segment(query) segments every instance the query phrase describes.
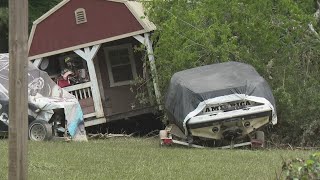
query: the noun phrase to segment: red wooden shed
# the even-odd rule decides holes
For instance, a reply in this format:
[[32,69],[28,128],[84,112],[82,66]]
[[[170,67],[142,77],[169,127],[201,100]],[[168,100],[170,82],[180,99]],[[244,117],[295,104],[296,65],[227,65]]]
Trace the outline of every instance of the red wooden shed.
[[[84,113],[86,126],[94,125],[147,113],[154,112],[155,107],[150,97],[154,94],[158,103],[160,96],[157,85],[156,77],[148,78],[148,73],[155,76],[156,72],[154,61],[152,44],[149,38],[151,32],[156,29],[155,25],[145,16],[142,4],[136,1],[118,0],[64,0],[34,22],[29,39],[29,58],[36,66],[45,71],[62,87],[76,96],[80,103]],[[138,79],[152,79],[153,85],[153,89],[146,86],[138,89],[144,89],[151,101],[144,104],[138,102],[136,92],[132,91],[135,81]],[[146,62],[142,60],[144,56],[149,58],[151,74],[146,69]],[[139,47],[143,44],[147,53],[143,53],[140,51],[134,51],[134,47]]]

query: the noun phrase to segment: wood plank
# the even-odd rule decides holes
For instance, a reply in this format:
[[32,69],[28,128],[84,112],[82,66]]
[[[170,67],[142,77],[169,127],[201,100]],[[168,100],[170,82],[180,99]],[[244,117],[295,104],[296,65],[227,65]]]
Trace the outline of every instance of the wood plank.
[[76,99],[78,99],[79,101],[78,95],[78,91],[73,91],[75,94]]
[[9,115],[10,119],[9,126],[9,157],[8,180],[26,180],[27,178],[28,167],[27,160],[27,148],[28,126],[27,103],[28,94],[27,89],[28,51],[28,0],[9,0],[9,57],[10,58],[9,65]]
[[84,99],[87,99],[88,98],[87,93],[87,88],[85,88],[84,90],[83,88],[84,95]]
[[92,93],[91,88],[92,87],[88,88],[88,98],[92,97]]
[[93,104],[92,106],[84,107],[81,108],[83,112],[84,116],[85,117],[83,118],[88,117],[84,115],[90,114],[94,114],[94,117],[96,115],[95,110]]
[[106,123],[106,119],[104,118],[97,118],[92,120],[86,121],[84,123],[86,128],[87,127],[92,126],[100,124]]
[[80,105],[82,108],[87,107],[95,106],[94,105],[93,98],[91,97],[92,98],[80,99],[79,101]]
[[87,82],[85,83],[80,84],[64,87],[63,89],[69,92],[77,90],[86,88],[91,87],[91,82]]
[[140,42],[141,44],[146,45],[145,40],[146,39],[142,36],[140,35],[137,35],[133,36],[136,40]]
[[80,95],[80,99],[83,99],[82,90],[83,89],[79,89],[78,91]]
[[84,114],[84,118],[87,119],[85,118],[95,117],[95,113],[91,113],[89,114]]

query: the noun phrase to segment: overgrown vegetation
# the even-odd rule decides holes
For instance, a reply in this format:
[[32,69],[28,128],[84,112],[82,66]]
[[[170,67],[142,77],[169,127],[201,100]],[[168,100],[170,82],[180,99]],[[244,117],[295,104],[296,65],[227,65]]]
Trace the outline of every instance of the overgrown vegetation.
[[286,179],[291,180],[297,179],[308,180],[313,180],[320,179],[320,152],[312,154],[307,160],[306,160],[299,158],[294,159],[290,160],[284,162],[283,165],[282,169],[285,174]]
[[314,16],[319,7],[314,0],[258,0],[254,1],[244,0],[174,0],[155,0],[145,2],[145,6],[148,7],[148,16],[157,25],[157,31],[152,35],[155,43],[155,54],[159,80],[162,92],[164,94],[173,73],[181,70],[203,65],[228,61],[239,61],[253,65],[261,75],[267,79],[273,90],[276,100],[279,123],[274,130],[282,142],[298,145],[316,146],[320,144],[320,95],[320,64],[319,60],[320,54],[320,39],[317,32],[319,28],[318,16]]

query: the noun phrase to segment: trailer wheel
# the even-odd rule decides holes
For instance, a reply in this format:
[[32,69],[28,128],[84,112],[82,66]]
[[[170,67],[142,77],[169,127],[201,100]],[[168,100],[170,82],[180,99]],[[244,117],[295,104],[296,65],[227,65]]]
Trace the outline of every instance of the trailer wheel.
[[52,127],[48,122],[41,120],[35,120],[30,123],[28,132],[29,136],[29,139],[33,141],[44,141],[52,139],[53,135],[52,131]]

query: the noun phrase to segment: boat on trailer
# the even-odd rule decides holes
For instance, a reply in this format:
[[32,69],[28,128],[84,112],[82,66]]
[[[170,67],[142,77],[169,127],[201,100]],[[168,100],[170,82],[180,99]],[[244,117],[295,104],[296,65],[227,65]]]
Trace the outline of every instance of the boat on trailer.
[[275,101],[270,87],[265,79],[259,75],[255,69],[250,65],[238,62],[226,62],[224,63],[214,64],[181,71],[174,74],[171,80],[166,96],[165,109],[168,116],[168,124],[165,130],[160,131],[161,145],[181,144],[196,147],[203,147],[203,144],[217,146],[221,148],[230,148],[249,145],[256,147],[263,147],[265,143],[264,132],[260,130],[265,126],[269,124],[273,125],[277,124],[277,118],[275,106]]

